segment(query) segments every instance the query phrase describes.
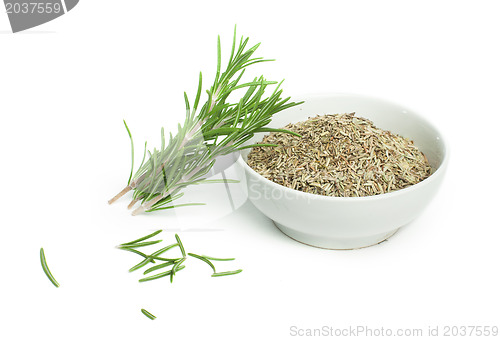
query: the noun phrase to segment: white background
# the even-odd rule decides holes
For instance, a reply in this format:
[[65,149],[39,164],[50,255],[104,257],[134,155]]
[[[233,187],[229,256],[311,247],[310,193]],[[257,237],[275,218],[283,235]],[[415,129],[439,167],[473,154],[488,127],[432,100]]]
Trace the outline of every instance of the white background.
[[[425,334],[430,326],[499,326],[499,286],[498,159],[500,72],[498,1],[339,1],[317,2],[226,1],[185,2],[112,0],[102,1],[82,0],[70,13],[56,20],[22,33],[12,35],[6,13],[0,13],[0,157],[1,161],[0,334],[1,339],[243,339],[289,339],[291,326],[303,328],[366,326],[375,329],[422,328]],[[210,204],[180,213],[160,213],[131,217],[126,209],[128,197],[109,207],[107,201],[126,184],[130,163],[129,142],[121,120],[126,119],[134,135],[140,159],[144,140],[157,147],[161,125],[170,131],[184,116],[183,90],[193,99],[199,70],[204,71],[206,89],[215,70],[217,34],[221,34],[223,54],[228,57],[234,24],[238,24],[238,35],[250,36],[252,43],[263,42],[256,55],[278,61],[254,67],[250,73],[276,80],[284,79],[285,94],[340,92],[367,94],[398,102],[419,112],[441,129],[453,149],[447,177],[437,197],[420,217],[383,244],[358,251],[328,251],[302,245],[286,237],[248,202],[232,213],[224,213],[216,185],[195,188]],[[168,279],[139,284],[140,273],[127,273],[127,269],[139,261],[137,256],[113,248],[117,245],[163,227],[162,239],[172,244],[175,231],[179,233],[188,251],[238,258],[232,263],[220,263],[220,270],[243,268],[243,273],[233,277],[211,278],[208,265],[192,259],[171,285]],[[55,289],[43,274],[39,260],[39,247],[44,247],[50,268],[62,287]],[[144,307],[159,318],[152,322],[139,312]]]

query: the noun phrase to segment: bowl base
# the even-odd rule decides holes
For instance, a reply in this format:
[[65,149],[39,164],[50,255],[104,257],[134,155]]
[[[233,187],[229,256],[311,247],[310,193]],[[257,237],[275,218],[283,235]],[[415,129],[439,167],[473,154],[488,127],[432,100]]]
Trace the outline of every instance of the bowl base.
[[294,240],[307,245],[319,248],[334,250],[351,250],[363,248],[379,244],[385,241],[396,233],[401,228],[397,228],[391,231],[365,237],[349,238],[326,238],[302,233],[287,227],[274,221],[273,222],[276,227],[287,236]]

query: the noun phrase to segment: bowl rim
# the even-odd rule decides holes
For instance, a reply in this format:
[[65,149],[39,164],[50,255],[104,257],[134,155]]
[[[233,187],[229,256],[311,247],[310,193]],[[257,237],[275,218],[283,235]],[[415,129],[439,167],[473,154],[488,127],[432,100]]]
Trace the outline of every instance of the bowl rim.
[[361,94],[349,93],[317,93],[311,94],[296,95],[300,101],[305,101],[309,98],[332,97],[340,96],[361,97],[367,99],[376,100],[387,104],[404,108],[406,114],[414,115],[432,128],[438,133],[438,137],[443,145],[443,151],[444,155],[441,163],[431,175],[422,181],[408,187],[386,193],[374,195],[357,197],[347,197],[329,196],[309,193],[287,187],[269,180],[257,172],[247,164],[240,151],[236,161],[244,168],[247,173],[269,185],[279,190],[283,190],[292,194],[302,196],[309,199],[332,201],[344,201],[358,202],[374,200],[388,199],[403,195],[427,185],[436,180],[439,176],[443,176],[446,170],[449,159],[449,145],[446,139],[438,128],[424,117],[411,108],[392,101],[373,96]]

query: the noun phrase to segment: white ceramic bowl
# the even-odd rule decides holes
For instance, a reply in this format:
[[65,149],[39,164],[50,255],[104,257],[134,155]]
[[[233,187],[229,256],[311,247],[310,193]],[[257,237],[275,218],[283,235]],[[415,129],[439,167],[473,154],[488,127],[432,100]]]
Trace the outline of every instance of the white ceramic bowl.
[[[300,242],[317,247],[332,249],[356,249],[380,243],[392,235],[401,227],[415,219],[425,208],[437,191],[444,177],[448,159],[448,150],[442,136],[435,127],[413,111],[399,105],[379,99],[360,95],[341,94],[316,95],[292,99],[296,101],[306,101],[301,105],[288,109],[276,114],[270,126],[280,128],[292,122],[299,122],[316,115],[356,112],[357,116],[371,119],[377,127],[411,138],[417,147],[426,155],[433,169],[433,174],[423,181],[404,189],[379,195],[362,197],[331,197],[306,193],[285,187],[266,179],[248,166],[246,161],[249,150],[243,151],[236,163],[244,169],[248,197],[258,210],[270,218],[283,233]],[[259,134],[247,143],[252,143],[262,140],[264,134]]]

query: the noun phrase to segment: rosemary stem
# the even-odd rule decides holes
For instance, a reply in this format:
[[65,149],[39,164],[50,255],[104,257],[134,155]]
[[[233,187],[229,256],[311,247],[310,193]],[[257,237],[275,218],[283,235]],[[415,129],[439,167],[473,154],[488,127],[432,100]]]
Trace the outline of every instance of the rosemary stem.
[[142,199],[142,197],[138,197],[138,198],[132,200],[127,207],[129,210],[133,208],[133,207],[138,201]]
[[[205,122],[207,120],[201,120],[196,123],[184,138],[178,148],[178,150],[182,149],[191,139],[197,132],[199,132],[202,126]],[[164,163],[161,165],[163,166],[166,164]]]
[[[164,193],[160,194],[138,208],[136,209],[132,212],[132,216],[135,216],[144,212],[151,209],[157,202],[171,194],[174,189],[175,188],[171,188]],[[188,174],[184,176],[182,176],[181,180],[178,181],[177,184],[181,184],[186,182],[190,180],[200,169],[200,168],[201,167],[197,166]]]
[[146,175],[147,174],[143,174],[137,179],[133,181],[121,191],[111,199],[108,202],[108,204],[112,204],[123,196],[131,190],[136,188],[138,184],[142,182],[145,179]]
[[152,206],[162,199],[168,196],[173,190],[171,189],[166,192],[155,197],[146,203],[142,205],[136,209],[132,212],[132,216],[135,216],[144,212],[150,209],[151,209]]
[[108,202],[108,204],[112,204],[128,192],[132,189],[132,186],[130,185],[128,185],[116,195],[111,199]]

